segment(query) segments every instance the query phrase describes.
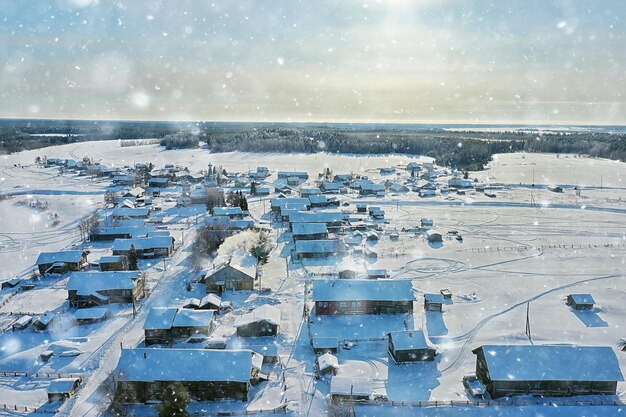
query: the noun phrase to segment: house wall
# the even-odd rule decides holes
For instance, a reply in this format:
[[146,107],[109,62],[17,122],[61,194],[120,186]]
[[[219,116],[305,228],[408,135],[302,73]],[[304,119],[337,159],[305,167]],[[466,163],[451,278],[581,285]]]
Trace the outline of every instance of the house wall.
[[399,314],[413,311],[413,301],[377,301],[355,300],[341,302],[337,301],[327,301],[329,302],[319,301],[315,301],[315,311],[317,315],[347,315],[370,314]]
[[279,326],[275,324],[262,320],[257,322],[248,324],[248,325],[237,327],[237,336],[242,337],[254,337],[275,336],[279,333]]
[[421,361],[430,361],[434,360],[435,356],[435,350],[426,348],[420,349],[416,349],[396,350],[393,343],[392,339],[389,339],[388,344],[389,352],[394,360],[396,364],[409,363]]
[[[188,382],[180,381],[187,389],[192,399],[199,401],[236,400],[247,401],[247,396],[249,383],[245,382],[219,381],[200,381]],[[150,382],[120,381],[123,387],[131,388],[137,395],[137,401],[142,402],[161,400],[163,392],[173,382],[159,382],[161,381]]]
[[222,286],[221,290],[228,290],[232,289],[236,291],[247,290],[253,290],[254,284],[254,278],[234,268],[228,266],[216,272],[211,276],[206,278],[205,284],[207,293],[211,293],[220,292],[220,287],[215,282],[224,281],[224,285]]

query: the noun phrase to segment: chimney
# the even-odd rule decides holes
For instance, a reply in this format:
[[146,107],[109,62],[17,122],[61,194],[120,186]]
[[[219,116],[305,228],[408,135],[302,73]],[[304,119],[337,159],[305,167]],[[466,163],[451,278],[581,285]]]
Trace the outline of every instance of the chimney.
[[147,352],[145,352],[143,353],[144,359],[147,359]]

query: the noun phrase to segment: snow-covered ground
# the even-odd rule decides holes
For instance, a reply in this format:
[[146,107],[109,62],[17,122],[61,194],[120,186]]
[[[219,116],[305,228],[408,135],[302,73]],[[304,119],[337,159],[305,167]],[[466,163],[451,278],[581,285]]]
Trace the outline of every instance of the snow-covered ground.
[[[247,407],[249,411],[266,408],[284,394],[289,410],[299,415],[319,415],[325,410],[328,381],[314,379],[314,355],[310,347],[310,336],[335,336],[343,340],[357,340],[351,348],[339,350],[339,376],[365,376],[373,381],[375,392],[397,402],[468,400],[460,379],[475,368],[473,348],[486,343],[530,343],[525,333],[528,307],[533,343],[568,343],[615,346],[625,335],[626,316],[624,270],[626,262],[626,163],[562,155],[506,154],[496,155],[488,170],[469,174],[494,187],[495,199],[474,191],[420,199],[415,193],[389,195],[385,198],[357,198],[354,194],[339,197],[354,211],[354,202],[367,202],[384,208],[387,222],[378,242],[370,245],[378,254],[378,260],[351,259],[286,263],[289,244],[281,229],[271,236],[279,241],[262,273],[263,286],[272,289],[270,294],[226,293],[224,299],[233,303],[233,311],[220,315],[216,334],[226,337],[232,347],[240,342],[233,334],[236,317],[263,303],[280,307],[282,334],[276,340],[285,378],[286,392],[268,383]],[[274,173],[279,170],[308,171],[312,178],[326,166],[336,173],[362,173],[380,180],[379,167],[403,167],[415,158],[403,155],[373,156],[249,154],[243,153],[211,154],[205,149],[168,151],[156,145],[123,148],[115,141],[72,144],[3,156],[0,160],[0,194],[19,194],[0,202],[0,279],[4,281],[30,271],[38,252],[78,245],[77,221],[101,207],[107,183],[58,173],[57,169],[34,166],[35,156],[78,158],[89,156],[108,165],[130,165],[136,162],[151,162],[157,167],[170,163],[188,166],[191,171],[205,170],[209,163],[234,171],[247,171],[265,165]],[[195,278],[187,259],[194,232],[194,215],[205,210],[200,206],[181,209],[165,207],[173,235],[185,244],[164,264],[146,265],[152,294],[133,317],[131,308],[116,309],[111,319],[99,324],[75,327],[67,321],[65,277],[45,278],[30,292],[1,291],[0,326],[7,329],[18,313],[59,311],[59,319],[48,332],[6,332],[0,336],[0,371],[80,373],[87,377],[78,395],[60,410],[65,415],[97,415],[98,387],[116,365],[120,347],[141,344],[143,322],[149,306],[179,305],[186,297],[203,295],[204,287],[195,283],[189,293],[185,284]],[[413,314],[351,317],[311,317],[309,324],[302,319],[306,281],[348,266],[364,274],[367,269],[387,268],[393,278],[412,279],[417,301]],[[385,342],[379,340],[386,332],[404,328],[423,329],[439,351],[435,362],[396,366],[389,358]],[[45,400],[45,380],[9,376],[1,381],[0,401],[39,407]],[[623,415],[614,408],[574,407],[569,411],[546,406],[512,407],[497,410],[504,416],[533,415]],[[488,408],[409,409],[401,407],[380,409],[363,407],[356,415],[493,415]],[[448,288],[454,296],[442,313],[423,313],[422,294]],[[422,235],[403,231],[418,226],[422,217],[433,218],[436,229],[444,234],[443,244],[430,246]],[[563,301],[570,292],[592,293],[598,305],[589,312],[573,312]],[[38,355],[51,347],[61,349],[80,348],[81,355],[48,364],[38,363]],[[266,200],[250,198],[251,214],[259,220],[270,207]],[[46,201],[49,209],[42,212],[16,202],[27,199]],[[90,260],[108,251],[106,245],[93,245]],[[618,384],[619,400],[626,400],[626,383]],[[626,353],[616,351],[622,370],[626,370]],[[547,185],[565,185],[563,194],[549,191]],[[48,212],[58,213],[61,223],[52,226]],[[464,238],[461,242],[445,234],[453,229]],[[390,240],[389,231],[400,231],[400,240]],[[216,411],[215,405],[198,405]]]

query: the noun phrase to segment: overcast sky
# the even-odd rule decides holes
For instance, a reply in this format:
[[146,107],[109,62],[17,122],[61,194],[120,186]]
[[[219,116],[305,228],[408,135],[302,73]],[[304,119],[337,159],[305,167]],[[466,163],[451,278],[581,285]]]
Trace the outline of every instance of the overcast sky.
[[165,120],[316,121],[386,121],[485,123],[559,123],[626,124],[626,0],[384,0],[374,1],[218,0],[212,1],[0,0],[0,117],[30,117]]

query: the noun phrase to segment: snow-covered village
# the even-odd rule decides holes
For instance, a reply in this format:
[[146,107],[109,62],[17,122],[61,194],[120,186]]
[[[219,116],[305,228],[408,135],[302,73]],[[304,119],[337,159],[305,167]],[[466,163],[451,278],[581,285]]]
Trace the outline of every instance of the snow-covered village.
[[312,0],[0,0],[0,417],[626,417],[626,0]]
[[172,399],[168,387],[182,387],[189,415],[398,416],[612,416],[625,415],[626,317],[624,163],[570,154],[511,153],[494,155],[483,170],[461,172],[441,166],[433,158],[402,155],[358,156],[328,154],[212,153],[205,148],[169,150],[152,142],[99,141],[74,143],[5,155],[1,160],[1,258],[0,415],[154,416]]

